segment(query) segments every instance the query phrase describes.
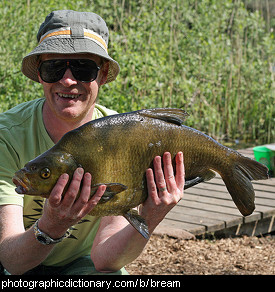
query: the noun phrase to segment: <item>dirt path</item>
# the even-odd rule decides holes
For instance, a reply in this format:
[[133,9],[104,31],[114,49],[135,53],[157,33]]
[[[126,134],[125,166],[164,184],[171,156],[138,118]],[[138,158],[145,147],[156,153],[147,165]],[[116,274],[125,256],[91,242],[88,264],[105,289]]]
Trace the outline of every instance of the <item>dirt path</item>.
[[145,249],[138,259],[126,267],[129,274],[142,275],[172,274],[175,275],[183,274],[188,275],[192,274],[201,275],[207,274],[218,275],[270,274],[275,275],[275,236],[257,237],[247,237],[220,239],[212,241],[208,240],[186,240],[170,238],[166,236],[161,236],[153,235]]

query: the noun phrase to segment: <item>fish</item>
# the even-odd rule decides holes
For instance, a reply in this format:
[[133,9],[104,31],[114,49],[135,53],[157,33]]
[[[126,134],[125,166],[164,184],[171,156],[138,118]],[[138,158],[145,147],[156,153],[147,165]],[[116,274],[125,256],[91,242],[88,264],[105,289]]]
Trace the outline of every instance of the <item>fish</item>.
[[180,150],[184,154],[185,177],[184,190],[204,181],[208,181],[215,177],[217,172],[221,176],[235,204],[243,216],[251,215],[255,208],[254,200],[255,195],[251,180],[260,180],[268,178],[268,171],[267,167],[251,158],[246,157],[234,150],[222,145],[209,136],[198,130],[184,125],[184,120],[189,114],[182,109],[172,108],[152,108],[113,115],[91,121],[65,134],[52,148],[30,161],[21,169],[16,172],[13,178],[17,193],[48,198],[53,188],[61,174],[68,173],[71,179],[76,168],[82,167],[93,175],[93,183],[91,189],[91,196],[94,195],[99,185],[106,185],[106,190],[99,202],[89,214],[93,216],[124,216],[144,238],[149,238],[148,226],[144,219],[138,214],[136,207],[144,202],[148,195],[146,180],[146,170],[152,166],[154,157],[161,156],[166,152],[170,152],[175,168],[175,156]]

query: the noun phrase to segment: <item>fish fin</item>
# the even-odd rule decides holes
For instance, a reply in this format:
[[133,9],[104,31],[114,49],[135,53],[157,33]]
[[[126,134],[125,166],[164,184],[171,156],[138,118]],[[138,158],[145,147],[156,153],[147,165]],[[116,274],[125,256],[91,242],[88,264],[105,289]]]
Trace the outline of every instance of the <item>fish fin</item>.
[[203,182],[203,178],[201,177],[196,177],[196,178],[188,180],[186,180],[184,186],[184,190],[185,190],[198,184],[202,182]]
[[207,170],[199,176],[193,179],[187,180],[185,181],[184,190],[185,190],[198,184],[202,182],[208,181],[215,177],[216,175],[216,173],[215,172],[211,170]]
[[137,210],[133,209],[131,209],[125,214],[124,215],[124,216],[133,227],[146,239],[149,239],[149,232],[147,222],[146,224],[145,219],[138,214]]
[[186,117],[190,115],[189,114],[183,110],[175,108],[156,108],[154,109],[149,109],[138,111],[139,115],[145,116],[151,118],[159,119],[169,123],[173,123],[180,126],[181,125],[182,125]]
[[[114,197],[114,195],[115,195],[121,192],[126,190],[127,188],[128,187],[124,185],[119,183],[107,183],[103,185],[106,185],[107,187],[103,195],[100,200],[101,203],[104,203],[108,201]],[[92,185],[91,192],[91,196],[93,196],[96,192],[99,186],[103,184],[97,184],[93,186]]]
[[254,160],[244,156],[239,155],[236,162],[231,172],[226,175],[221,174],[225,184],[231,196],[237,207],[244,217],[245,216],[249,215],[254,211],[255,207],[254,201],[255,197],[253,186],[250,180],[255,180],[268,179],[268,168],[262,164]]

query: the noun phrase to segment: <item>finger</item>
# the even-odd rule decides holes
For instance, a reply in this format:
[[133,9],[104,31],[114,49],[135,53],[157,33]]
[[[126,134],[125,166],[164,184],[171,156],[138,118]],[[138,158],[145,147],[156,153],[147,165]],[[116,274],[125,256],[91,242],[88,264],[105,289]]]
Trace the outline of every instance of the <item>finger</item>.
[[162,195],[166,190],[167,192],[166,185],[166,184],[162,167],[161,158],[160,156],[156,156],[154,160],[154,169],[155,179],[156,185],[159,191],[159,195]]
[[91,184],[92,178],[90,173],[85,173],[83,177],[81,190],[80,193],[79,197],[74,204],[74,208],[73,206],[75,212],[79,212],[83,207],[89,201],[91,192]]
[[82,213],[82,217],[91,212],[95,207],[100,200],[104,193],[105,193],[106,189],[106,185],[100,185],[97,190],[96,192],[87,203]]
[[79,192],[81,183],[84,173],[84,169],[82,168],[77,168],[74,173],[73,178],[67,191],[66,192],[62,201],[62,204],[64,208],[70,208],[74,203],[77,196]]
[[176,155],[176,173],[175,178],[177,186],[179,190],[183,191],[185,182],[185,174],[184,159],[183,154],[184,153],[180,152]]
[[169,193],[172,193],[174,189],[175,191],[177,187],[175,180],[174,173],[174,172],[172,164],[171,155],[169,152],[165,152],[163,156],[164,171],[166,186],[167,184],[167,189]]
[[60,176],[56,184],[52,190],[50,195],[48,199],[49,204],[54,207],[57,207],[60,203],[62,199],[62,196],[64,189],[66,186],[69,180],[69,175],[65,173]]
[[155,183],[154,174],[152,169],[150,168],[146,170],[146,176],[147,184],[148,194],[150,198],[152,198],[153,201],[156,202],[158,201],[158,192],[157,187]]

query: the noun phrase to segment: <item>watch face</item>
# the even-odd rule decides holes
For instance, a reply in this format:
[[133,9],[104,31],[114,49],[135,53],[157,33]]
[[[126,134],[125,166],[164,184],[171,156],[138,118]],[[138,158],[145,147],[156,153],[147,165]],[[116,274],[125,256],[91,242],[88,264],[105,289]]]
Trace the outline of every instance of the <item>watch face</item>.
[[38,235],[37,238],[37,240],[45,244],[47,243],[46,237],[45,239],[42,235]]

